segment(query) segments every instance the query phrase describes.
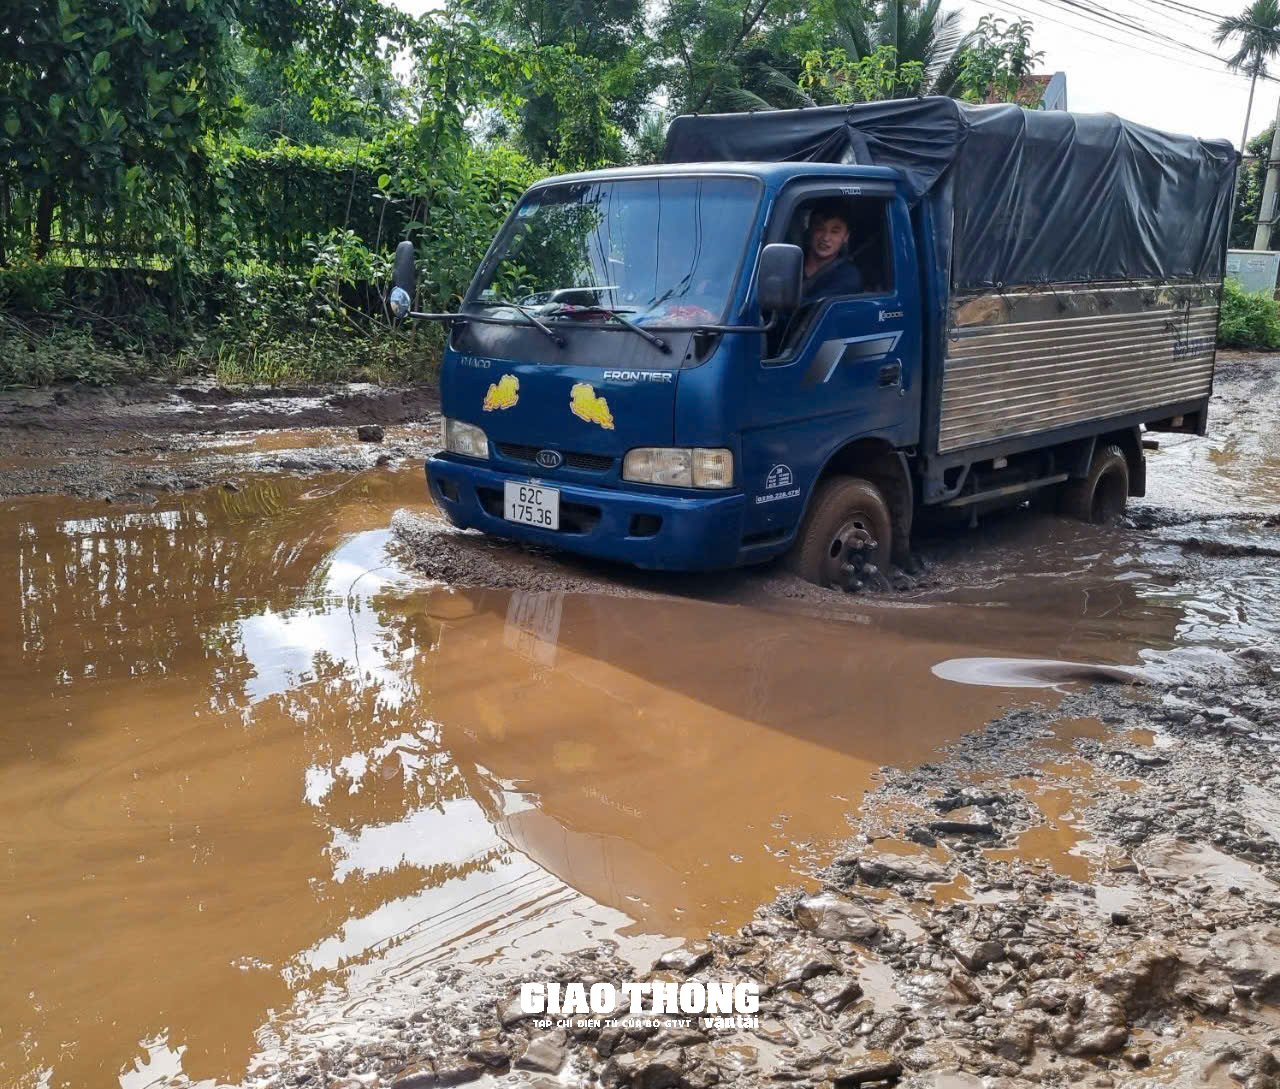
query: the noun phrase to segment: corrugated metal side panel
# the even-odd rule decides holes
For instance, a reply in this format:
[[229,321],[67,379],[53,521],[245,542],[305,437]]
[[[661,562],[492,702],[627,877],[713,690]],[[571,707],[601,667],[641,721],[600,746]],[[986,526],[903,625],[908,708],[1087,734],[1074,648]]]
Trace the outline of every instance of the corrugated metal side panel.
[[1220,284],[1169,285],[1119,284],[1018,293],[994,293],[957,299],[952,303],[946,347],[938,451],[947,453],[999,440],[1025,436],[1091,420],[1120,416],[1207,397],[1212,387]]

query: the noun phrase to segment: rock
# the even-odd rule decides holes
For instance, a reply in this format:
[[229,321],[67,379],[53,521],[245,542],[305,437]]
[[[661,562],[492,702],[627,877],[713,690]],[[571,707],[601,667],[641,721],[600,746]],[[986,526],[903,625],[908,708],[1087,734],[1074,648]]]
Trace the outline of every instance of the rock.
[[679,972],[688,975],[707,964],[712,959],[713,951],[709,944],[699,941],[692,941],[683,946],[660,955],[655,965],[655,970],[666,970]]
[[606,1086],[630,1085],[632,1089],[673,1089],[680,1084],[683,1068],[679,1051],[667,1051],[658,1053],[640,1052],[612,1058],[602,1073],[601,1082]]
[[391,455],[385,453],[378,455],[374,464],[379,467],[385,466],[390,464],[392,460]]
[[469,1083],[478,1079],[487,1073],[486,1065],[480,1062],[470,1061],[466,1059],[454,1058],[436,1064],[436,1079],[434,1084],[439,1087],[457,1086]]
[[1125,958],[1100,976],[1097,983],[1098,990],[1117,999],[1130,1013],[1137,1013],[1160,1001],[1171,988],[1182,963],[1178,952],[1165,944],[1157,945],[1151,938],[1137,943],[1128,950]]
[[359,441],[375,443],[382,442],[384,438],[384,430],[382,426],[374,424],[366,424],[357,427],[357,436]]
[[867,1037],[867,1046],[878,1049],[886,1049],[904,1035],[907,1030],[907,1023],[901,1018],[894,1016],[887,1016],[880,1019]]
[[874,1059],[868,1056],[864,1059],[856,1060],[859,1064],[838,1074],[833,1080],[836,1089],[848,1089],[867,1084],[896,1081],[901,1077],[903,1070],[901,1063],[892,1059]]
[[524,1012],[521,1008],[520,997],[516,995],[497,1005],[497,1014],[499,1022],[503,1028],[510,1028],[522,1021],[536,1015]]
[[557,1074],[565,1062],[567,1047],[566,1033],[562,1030],[555,1030],[546,1032],[533,1038],[515,1063],[516,1068],[551,1074]]
[[1252,990],[1262,999],[1280,990],[1280,929],[1269,924],[1220,931],[1210,940],[1210,950],[1232,983]]
[[227,480],[222,485],[223,489],[229,492],[239,492],[241,488],[240,484],[234,480]]
[[467,1058],[491,1067],[500,1067],[505,1065],[510,1061],[511,1053],[511,1046],[496,1039],[480,1039],[471,1045],[466,1053]]
[[1193,1006],[1201,1012],[1224,1015],[1230,1011],[1234,997],[1233,991],[1228,988],[1211,986],[1191,979],[1179,982],[1175,989],[1176,997]]
[[991,1042],[992,1049],[1004,1058],[1020,1063],[1026,1063],[1034,1056],[1036,1036],[1048,1028],[1048,1020],[1043,1013],[1033,1010],[1023,1010],[1016,1013],[997,1030]]
[[783,1020],[762,1018],[759,1028],[751,1030],[753,1035],[779,1047],[790,1048],[798,1046],[799,1038]]
[[948,938],[949,947],[964,967],[972,972],[978,971],[1005,958],[1004,946],[1000,942],[993,940],[976,940],[972,936],[951,934]]
[[862,996],[862,988],[856,979],[841,975],[828,975],[814,978],[806,982],[803,989],[815,1004],[828,1013],[836,1013]]
[[801,900],[794,909],[795,919],[804,927],[819,937],[834,940],[849,940],[864,941],[875,936],[882,929],[866,908],[837,893],[825,891]]
[[783,944],[774,950],[767,961],[766,975],[772,988],[782,988],[798,984],[812,977],[837,970],[837,965],[831,956],[821,945],[809,938],[802,937]]
[[938,841],[934,835],[921,825],[914,825],[906,832],[906,838],[911,841],[927,847],[935,847]]
[[395,1077],[391,1084],[391,1089],[433,1089],[436,1083],[436,1075],[434,1067],[428,1060],[410,1066]]
[[865,856],[844,856],[836,859],[837,865],[853,865],[859,878],[869,884],[909,880],[930,883],[945,881],[948,875],[944,867],[926,857],[883,855]]
[[[721,1071],[719,1065],[709,1059],[703,1059],[685,1067],[682,1075],[681,1086],[685,1089],[710,1089],[721,1082]],[[686,1053],[686,1064],[691,1057]]]
[[1091,987],[1087,992],[1073,994],[1067,1004],[1068,1011],[1078,1006],[1078,1013],[1074,1020],[1060,1019],[1053,1029],[1053,1040],[1058,1049],[1070,1056],[1085,1056],[1111,1053],[1125,1047],[1129,1034],[1124,1008],[1117,998]]
[[616,1024],[602,1029],[596,1043],[597,1053],[603,1058],[609,1058],[626,1035],[625,1030]]
[[930,831],[941,834],[970,835],[990,836],[995,834],[995,827],[989,822],[976,822],[942,820],[930,822],[928,826]]
[[932,804],[941,813],[949,813],[958,809],[973,807],[983,808],[1005,804],[1005,800],[1000,794],[971,787],[965,787],[958,790],[952,790],[943,797],[935,800]]

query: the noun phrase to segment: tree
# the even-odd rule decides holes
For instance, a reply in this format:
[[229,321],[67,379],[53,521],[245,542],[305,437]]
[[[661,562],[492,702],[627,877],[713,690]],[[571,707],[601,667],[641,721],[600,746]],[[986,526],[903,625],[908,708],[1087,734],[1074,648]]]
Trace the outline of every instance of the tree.
[[842,48],[825,53],[812,50],[804,59],[804,72],[799,82],[804,89],[815,91],[819,89],[833,102],[846,104],[875,101],[897,97],[903,92],[910,94],[922,84],[924,79],[924,64],[919,61],[909,61],[898,65],[895,46],[885,44],[877,47],[875,51],[852,62]]
[[1236,51],[1226,62],[1231,69],[1249,74],[1251,78],[1250,91],[1240,146],[1244,152],[1257,78],[1267,75],[1267,62],[1280,54],[1280,0],[1254,0],[1240,14],[1223,18],[1218,24],[1215,35],[1215,44],[1222,45],[1230,39],[1239,39]]
[[1238,174],[1230,241],[1231,247],[1248,249],[1253,247],[1258,216],[1261,208],[1267,163],[1275,130],[1274,123],[1247,144],[1248,157],[1242,163]]
[[838,1],[835,6],[836,25],[852,47],[849,51],[851,56],[866,57],[883,45],[893,46],[898,66],[916,61],[923,66],[924,74],[921,89],[924,93],[944,95],[951,93],[958,77],[960,52],[971,36],[963,30],[962,13],[958,10],[943,11],[942,0],[881,0],[870,6]]
[[283,56],[237,41],[232,50],[232,82],[242,105],[237,138],[249,146],[264,147],[282,138],[294,144],[316,146],[333,145],[352,138],[368,140],[405,119],[407,113],[406,90],[393,73],[390,60],[384,56],[357,56],[339,73],[334,73],[307,49],[296,47]]
[[672,59],[667,84],[680,110],[786,108],[844,101],[849,94],[896,97],[925,93],[949,93],[958,74],[957,51],[966,41],[958,12],[941,10],[942,0],[875,0],[870,5],[854,0],[826,0],[808,5],[798,0],[671,0],[659,25],[665,49]]
[[512,88],[523,100],[516,112],[514,131],[499,123],[492,130],[497,136],[511,135],[522,150],[540,162],[572,161],[584,154],[619,150],[615,140],[597,126],[596,136],[584,140],[581,110],[594,114],[594,106],[582,96],[596,94],[605,105],[607,126],[633,134],[638,130],[647,101],[655,88],[656,69],[644,31],[644,4],[638,0],[471,0],[471,12],[502,44],[526,57],[530,71]]
[[959,53],[960,69],[953,93],[970,103],[1012,102],[1038,109],[1042,101],[1044,91],[1038,86],[1029,86],[1027,78],[1036,64],[1043,58],[1043,51],[1032,51],[1030,37],[1033,27],[1030,19],[1019,19],[1010,23],[989,14],[982,17],[966,45]]
[[229,62],[232,36],[241,31],[256,43],[279,52],[305,42],[335,67],[356,48],[372,49],[397,20],[372,0],[260,0],[252,5],[241,0],[53,0],[29,7],[25,20],[0,26],[0,172],[21,218],[34,218],[37,253],[47,251],[58,206],[68,201],[102,222],[126,209],[144,215],[171,201],[200,171],[200,144],[205,133],[228,122],[237,112]]

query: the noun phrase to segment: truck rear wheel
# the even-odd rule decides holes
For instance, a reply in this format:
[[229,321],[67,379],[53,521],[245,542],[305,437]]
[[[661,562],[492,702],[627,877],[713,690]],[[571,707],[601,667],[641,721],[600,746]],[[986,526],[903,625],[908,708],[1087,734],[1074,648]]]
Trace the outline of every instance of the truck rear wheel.
[[1109,443],[1095,452],[1087,477],[1065,484],[1060,495],[1059,511],[1066,516],[1094,524],[1107,524],[1124,514],[1129,491],[1129,471],[1126,456],[1119,446]]
[[890,509],[879,487],[865,479],[841,476],[820,482],[808,513],[786,562],[788,569],[802,578],[821,586],[847,587],[851,577],[845,566],[853,563],[853,577],[861,581],[884,572],[892,553],[892,521]]

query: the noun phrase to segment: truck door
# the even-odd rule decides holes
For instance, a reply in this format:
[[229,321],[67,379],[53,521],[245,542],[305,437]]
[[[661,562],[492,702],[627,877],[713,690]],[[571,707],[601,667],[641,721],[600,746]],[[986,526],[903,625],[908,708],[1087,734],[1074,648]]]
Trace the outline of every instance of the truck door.
[[809,245],[814,220],[840,208],[848,221],[848,241],[837,259],[853,264],[857,274],[851,279],[844,269],[816,277],[806,290],[807,304],[765,336],[766,347],[748,379],[742,439],[742,480],[748,503],[743,535],[764,545],[787,537],[795,529],[814,482],[829,458],[844,444],[861,437],[883,437],[899,448],[918,441],[921,332],[918,274],[908,209],[892,183],[819,185],[809,182],[795,185],[780,197],[767,231],[767,241]]

